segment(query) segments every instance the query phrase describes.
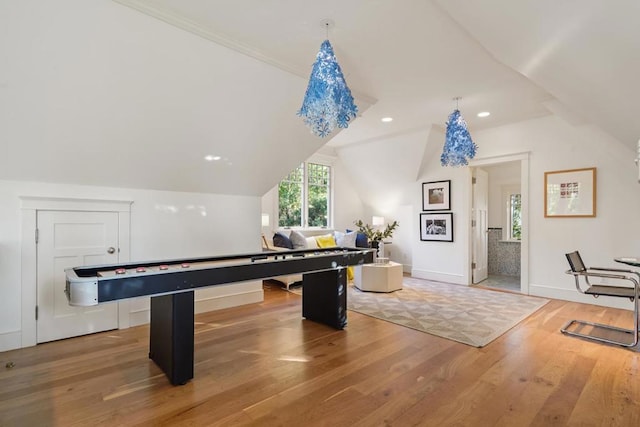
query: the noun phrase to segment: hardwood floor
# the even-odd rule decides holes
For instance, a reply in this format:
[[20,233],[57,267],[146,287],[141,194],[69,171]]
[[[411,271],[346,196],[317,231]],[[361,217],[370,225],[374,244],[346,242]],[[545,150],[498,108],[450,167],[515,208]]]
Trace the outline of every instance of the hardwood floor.
[[554,300],[489,345],[479,349],[351,312],[347,329],[340,331],[301,319],[301,297],[266,284],[264,303],[196,315],[195,378],[184,386],[172,387],[162,372],[148,358],[148,326],[107,332],[0,353],[0,426],[192,425],[311,426],[413,426],[469,426],[640,425],[640,352],[603,345],[561,335],[559,329],[568,319],[576,317],[630,327],[631,312]]

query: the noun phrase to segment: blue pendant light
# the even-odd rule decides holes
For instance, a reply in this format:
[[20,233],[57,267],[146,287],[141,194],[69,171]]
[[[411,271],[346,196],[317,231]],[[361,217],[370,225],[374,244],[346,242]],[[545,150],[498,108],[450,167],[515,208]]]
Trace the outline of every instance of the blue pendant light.
[[[310,129],[312,133],[320,137],[326,137],[336,128],[347,128],[350,120],[355,118],[358,110],[336,58],[331,44],[328,39],[323,41],[312,69],[309,82],[302,105],[297,114],[303,118],[305,123]],[[323,21],[328,31],[331,21]]]
[[472,141],[471,136],[467,128],[467,125],[458,108],[458,102],[461,98],[456,96],[456,108],[449,116],[446,125],[446,133],[445,142],[441,159],[442,166],[459,166],[468,165],[468,160],[475,158],[477,148],[476,144]]

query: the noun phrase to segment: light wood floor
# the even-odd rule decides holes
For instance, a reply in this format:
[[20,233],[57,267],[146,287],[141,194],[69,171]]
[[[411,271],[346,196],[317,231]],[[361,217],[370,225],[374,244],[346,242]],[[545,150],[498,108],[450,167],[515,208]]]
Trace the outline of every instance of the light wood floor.
[[[192,425],[325,426],[447,426],[471,426],[640,425],[640,357],[638,352],[563,336],[558,330],[568,319],[576,317],[627,326],[631,325],[631,312],[554,300],[485,348],[478,349],[351,312],[346,330],[339,331],[301,319],[301,297],[266,284],[265,302],[196,316],[195,378],[184,386],[173,387],[148,357],[148,326],[102,333],[0,353],[0,426]],[[4,368],[11,361],[14,368]]]

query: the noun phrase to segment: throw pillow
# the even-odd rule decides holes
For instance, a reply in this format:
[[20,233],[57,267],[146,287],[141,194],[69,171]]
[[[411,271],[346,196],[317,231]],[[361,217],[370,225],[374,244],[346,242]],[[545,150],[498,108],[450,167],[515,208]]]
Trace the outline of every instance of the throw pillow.
[[[356,245],[354,246],[361,248],[367,248],[369,247],[368,242],[368,240],[365,234],[358,232],[357,234],[356,241]],[[351,232],[351,230],[347,229],[346,232]]]
[[307,237],[306,240],[307,248],[310,249],[318,249],[319,247],[315,238],[316,237]]
[[[319,248],[325,248],[336,247],[336,242],[334,236],[331,234],[327,234],[329,235],[317,236],[316,239]],[[353,268],[349,266],[347,269],[347,278],[349,281],[353,280],[354,275]]]
[[329,234],[327,235],[318,236],[316,237],[316,241],[317,243],[319,248],[326,248],[333,247],[337,246],[333,235]]
[[369,244],[368,239],[366,235],[362,233],[357,233],[356,242],[356,247],[365,248],[369,248]]
[[278,232],[274,234],[273,238],[273,242],[274,246],[279,247],[290,249],[294,248],[292,243],[290,239],[287,236],[280,232]]
[[292,243],[294,249],[306,249],[307,247],[307,242],[306,238],[303,234],[298,231],[294,230],[292,230],[290,235],[290,239]]
[[336,239],[336,244],[341,247],[353,248],[356,247],[357,234],[355,231],[346,233],[341,233],[343,232],[335,231]]

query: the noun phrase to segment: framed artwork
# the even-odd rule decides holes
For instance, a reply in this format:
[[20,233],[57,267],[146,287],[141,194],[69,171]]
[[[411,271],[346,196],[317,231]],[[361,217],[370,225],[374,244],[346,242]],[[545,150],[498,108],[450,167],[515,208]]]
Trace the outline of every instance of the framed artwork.
[[450,201],[450,180],[444,180],[446,181],[427,182],[422,184],[422,211],[445,210],[451,210]]
[[420,213],[420,240],[425,241],[436,241],[453,242],[453,213],[450,212],[446,213]]
[[562,217],[566,218],[589,217],[596,217],[596,167],[588,168],[557,171],[545,172],[544,177],[544,190],[545,188],[544,203],[545,217]]

